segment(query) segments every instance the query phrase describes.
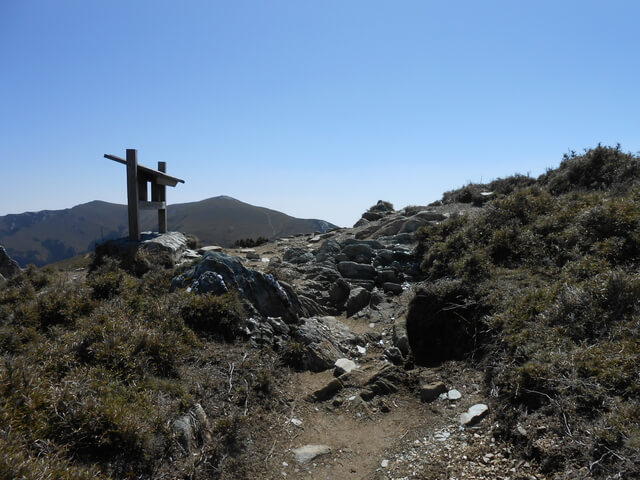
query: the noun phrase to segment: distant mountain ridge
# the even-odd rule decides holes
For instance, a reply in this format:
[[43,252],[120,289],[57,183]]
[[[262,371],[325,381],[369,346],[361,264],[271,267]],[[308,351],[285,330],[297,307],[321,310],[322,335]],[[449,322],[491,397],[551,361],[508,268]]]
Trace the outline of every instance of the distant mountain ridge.
[[[5,247],[9,255],[22,266],[32,263],[41,266],[93,250],[97,243],[128,235],[127,205],[115,204],[96,200],[64,210],[47,210],[0,216],[0,244]],[[239,239],[265,237],[270,239],[298,233],[324,232],[336,226],[323,220],[295,218],[278,211],[248,204],[227,196],[219,196],[196,202],[169,205],[168,219],[169,229],[196,235],[203,243],[229,246]],[[141,225],[143,230],[157,230],[156,211],[141,211]]]

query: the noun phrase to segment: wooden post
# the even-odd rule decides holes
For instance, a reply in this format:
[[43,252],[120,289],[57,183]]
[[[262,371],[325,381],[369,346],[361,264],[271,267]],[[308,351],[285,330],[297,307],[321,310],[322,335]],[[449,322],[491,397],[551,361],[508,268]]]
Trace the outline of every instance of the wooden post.
[[138,165],[136,149],[126,149],[127,175],[127,186],[128,208],[129,231],[130,241],[140,241],[139,218],[139,196],[137,176]]
[[[158,221],[159,233],[167,233],[167,209],[158,209]],[[158,197],[157,201],[166,202],[166,185],[156,185]],[[162,162],[158,161],[158,171],[166,173],[166,162]]]

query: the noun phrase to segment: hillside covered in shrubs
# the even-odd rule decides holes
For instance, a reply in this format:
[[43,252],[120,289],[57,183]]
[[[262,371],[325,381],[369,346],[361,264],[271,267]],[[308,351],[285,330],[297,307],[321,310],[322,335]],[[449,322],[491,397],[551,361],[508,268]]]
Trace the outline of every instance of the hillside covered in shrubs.
[[[249,446],[249,431],[256,442],[268,424],[263,415],[277,404],[272,395],[276,358],[273,351],[262,351],[226,342],[237,335],[240,319],[244,317],[243,306],[233,292],[221,296],[189,294],[183,291],[168,294],[172,271],[156,267],[139,279],[122,270],[114,261],[108,261],[83,278],[69,278],[69,273],[30,268],[0,288],[0,479],[215,478],[246,478],[256,461]],[[206,429],[208,439],[196,438],[196,452],[186,455],[180,433],[175,430],[175,419],[202,409],[219,414]]]
[[[483,452],[474,463],[451,445],[465,445],[477,453],[484,435],[490,452],[498,443],[507,444],[514,480],[532,478],[517,470],[521,458],[552,479],[640,479],[640,157],[615,148],[599,146],[580,155],[567,154],[559,167],[536,178],[518,175],[484,184],[472,184],[444,194],[439,212],[408,206],[401,219],[388,202],[380,202],[364,214],[360,232],[406,223],[421,213],[431,219],[415,232],[400,234],[417,244],[415,251],[378,249],[378,254],[402,259],[403,281],[399,294],[374,292],[366,307],[372,317],[351,316],[350,325],[369,330],[361,336],[370,353],[356,358],[381,367],[370,380],[345,386],[332,376],[291,375],[308,352],[293,332],[301,327],[294,319],[279,343],[248,342],[247,326],[252,309],[233,288],[220,295],[194,293],[193,283],[170,287],[172,279],[196,265],[174,268],[161,258],[138,258],[144,270],[96,254],[91,269],[30,267],[0,286],[0,479],[72,479],[158,478],[211,479],[263,478],[279,437],[295,409],[339,418],[363,430],[362,443],[370,444],[372,433],[397,444],[410,432],[425,440],[429,430],[405,424],[398,439],[380,431],[380,417],[397,409],[397,421],[417,415],[427,425],[457,411],[448,400],[427,405],[415,398],[418,382],[440,376],[465,392],[463,402],[478,397],[489,404],[491,414],[473,431],[442,423],[461,443],[432,440],[439,448],[422,457],[429,464],[441,453],[438,475],[454,476],[449,464],[457,462],[458,472],[472,464],[488,478],[495,478]],[[332,273],[321,260],[332,246],[334,258],[354,247],[354,230],[340,230],[342,245],[334,238],[308,237],[280,242],[282,257],[269,266],[270,281],[301,281],[300,272]],[[292,379],[306,379],[314,389],[325,384],[362,396],[364,385],[383,385],[385,394],[398,391],[398,398],[362,400],[349,411],[350,397],[312,404],[293,393]],[[385,337],[403,337],[395,329],[405,312],[410,356],[400,353],[391,366]],[[270,466],[278,479],[293,455],[288,451]],[[192,422],[205,426],[186,441],[178,427]],[[307,279],[305,294],[311,299],[318,284]],[[315,434],[332,428],[319,428],[309,421],[307,429]],[[451,375],[470,370],[469,381]],[[276,250],[276,243],[264,245],[262,252]],[[374,471],[386,475],[374,457]],[[340,464],[336,453],[325,464]],[[347,448],[354,459],[365,456]],[[285,263],[299,257],[308,263]],[[308,470],[292,470],[302,478]],[[406,404],[425,410],[407,411]],[[342,261],[371,270],[375,267]]]
[[445,193],[442,202],[476,203],[485,207],[475,214],[454,216],[439,224],[425,227],[418,232],[421,266],[427,277],[426,286],[413,299],[407,321],[413,352],[427,365],[448,359],[467,358],[486,368],[486,385],[500,414],[503,436],[521,447],[525,456],[540,461],[545,471],[561,478],[640,478],[640,158],[616,148],[599,146],[580,155],[566,154],[560,166],[535,179],[518,175],[483,185],[470,184],[459,190]]

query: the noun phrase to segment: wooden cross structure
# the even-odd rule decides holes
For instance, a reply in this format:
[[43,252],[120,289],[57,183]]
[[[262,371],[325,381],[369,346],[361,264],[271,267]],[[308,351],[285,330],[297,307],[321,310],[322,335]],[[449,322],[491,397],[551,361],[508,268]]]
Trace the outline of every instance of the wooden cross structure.
[[[127,186],[128,208],[129,236],[131,241],[140,242],[140,233],[139,210],[158,210],[158,232],[163,233],[167,232],[166,186],[174,187],[179,183],[184,183],[184,180],[170,176],[166,174],[166,162],[159,162],[157,170],[138,164],[136,149],[126,149],[126,159],[105,153],[104,157],[127,166]],[[151,201],[148,200],[148,183],[151,183]]]

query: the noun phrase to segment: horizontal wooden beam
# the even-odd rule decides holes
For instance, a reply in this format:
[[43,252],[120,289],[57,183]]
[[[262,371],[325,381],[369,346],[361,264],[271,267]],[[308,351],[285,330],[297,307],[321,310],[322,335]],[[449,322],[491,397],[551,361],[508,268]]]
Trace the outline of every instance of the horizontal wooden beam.
[[121,158],[114,155],[106,154],[104,154],[104,157],[111,160],[115,161],[122,164],[127,165],[127,164],[126,160]]
[[[154,178],[157,183],[161,185],[169,186],[174,187],[179,183],[185,183],[184,180],[171,176],[157,170],[138,164],[137,170],[139,174],[144,174]],[[123,159],[114,155],[104,154],[105,158],[127,165],[127,161]]]
[[139,201],[139,208],[142,210],[161,210],[166,209],[166,202],[162,201]]

